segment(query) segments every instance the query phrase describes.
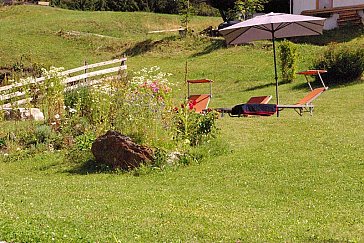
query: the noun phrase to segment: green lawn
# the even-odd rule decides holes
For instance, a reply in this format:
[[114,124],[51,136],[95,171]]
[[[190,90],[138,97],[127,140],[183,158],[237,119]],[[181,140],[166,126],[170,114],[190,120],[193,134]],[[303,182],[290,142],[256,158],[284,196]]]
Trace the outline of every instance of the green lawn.
[[[225,144],[228,151],[220,154],[211,150],[210,156],[198,163],[174,169],[135,176],[131,173],[98,173],[85,175],[71,172],[75,165],[64,161],[62,152],[44,153],[12,162],[0,162],[0,241],[17,242],[145,242],[364,242],[363,188],[364,178],[364,83],[359,81],[352,85],[331,87],[316,100],[314,115],[300,117],[292,110],[283,110],[280,117],[223,118],[218,120],[220,131],[218,141]],[[0,9],[0,30],[4,37],[0,43],[0,65],[10,64],[21,55],[30,54],[35,61],[59,66],[74,67],[84,59],[99,61],[105,60],[148,38],[145,31],[179,26],[179,17],[141,13],[76,12],[57,9],[25,6]],[[210,43],[202,39],[197,42],[165,39],[162,43],[156,44],[150,52],[129,57],[128,66],[130,71],[156,65],[173,74],[172,81],[178,84],[175,90],[176,100],[184,97],[186,88],[183,84],[185,61],[189,62],[189,78],[209,78],[214,80],[213,97],[210,107],[232,106],[245,101],[252,95],[274,95],[273,77],[272,52],[269,42],[257,43],[253,46],[242,46],[209,51]],[[281,103],[289,104],[303,97],[309,91],[299,85],[305,82],[301,76],[293,83],[280,86]],[[299,44],[299,70],[309,68],[310,62],[325,46]],[[60,29],[95,33],[121,38],[120,42],[92,37],[63,37],[56,34]],[[192,23],[198,28],[219,23],[217,18],[195,18]],[[364,45],[364,38],[356,35],[347,41],[357,45]],[[2,121],[0,134],[13,125]],[[153,36],[153,42],[166,36]],[[27,129],[21,124],[16,124],[17,129]],[[133,22],[134,19],[140,26],[139,30]]]

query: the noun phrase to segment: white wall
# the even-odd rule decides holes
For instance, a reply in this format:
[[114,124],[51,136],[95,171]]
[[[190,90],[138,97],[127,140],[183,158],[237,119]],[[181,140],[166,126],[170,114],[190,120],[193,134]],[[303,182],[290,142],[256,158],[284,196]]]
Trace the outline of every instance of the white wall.
[[[307,10],[315,10],[316,8],[316,0],[292,0],[293,4],[293,14],[300,14],[302,11]],[[351,6],[364,4],[364,0],[333,0],[333,7]]]
[[333,0],[333,7],[335,7],[350,6],[364,4],[364,0]]
[[293,14],[301,14],[302,11],[307,10],[312,10],[316,9],[316,0],[293,0]]
[[335,13],[336,14],[331,15],[331,17],[326,19],[324,25],[324,30],[328,30],[337,28],[338,27],[337,20],[339,18],[339,14]]
[[[293,14],[301,14],[302,11],[307,10],[315,10],[316,8],[316,0],[292,0],[293,4]],[[336,7],[351,6],[364,4],[364,0],[333,0],[333,7]],[[338,14],[333,14],[332,16],[325,21],[325,24],[324,29],[329,30],[327,29],[332,29],[337,27],[337,20],[339,16]],[[358,11],[359,15],[363,17],[363,24],[364,22],[364,12],[362,11]]]

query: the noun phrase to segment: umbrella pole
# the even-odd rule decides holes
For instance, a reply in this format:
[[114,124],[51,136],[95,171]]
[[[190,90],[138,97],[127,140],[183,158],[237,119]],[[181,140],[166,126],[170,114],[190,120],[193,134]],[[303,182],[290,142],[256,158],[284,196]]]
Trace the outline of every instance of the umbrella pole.
[[[274,55],[274,63],[275,73],[276,89],[276,102],[277,106],[279,104],[278,87],[278,83],[277,66],[276,55],[275,42],[274,29],[272,32],[273,51]],[[279,117],[279,110],[277,110],[277,117]],[[273,23],[272,25],[272,30],[273,28]]]

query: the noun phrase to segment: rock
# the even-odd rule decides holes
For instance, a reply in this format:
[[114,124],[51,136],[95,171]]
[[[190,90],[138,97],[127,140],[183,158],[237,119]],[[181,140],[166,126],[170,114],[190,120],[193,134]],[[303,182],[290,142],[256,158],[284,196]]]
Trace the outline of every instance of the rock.
[[184,154],[182,154],[179,152],[173,152],[169,154],[168,153],[167,162],[166,160],[167,164],[171,165],[174,164],[175,164],[180,160],[183,155]]
[[38,121],[44,121],[44,114],[37,108],[32,108],[28,109],[24,108],[19,108],[13,109],[9,108],[11,109],[6,109],[4,115],[5,120],[21,120],[32,119]]
[[133,142],[130,138],[115,131],[108,131],[106,134],[96,139],[92,146],[91,150],[93,154],[98,162],[109,166],[114,169],[119,168],[125,170],[132,169],[138,167],[142,164],[152,161],[153,157],[153,151],[149,148],[139,145]]
[[44,117],[43,111],[42,113],[39,108],[30,108],[30,118],[36,121],[44,121],[45,118]]

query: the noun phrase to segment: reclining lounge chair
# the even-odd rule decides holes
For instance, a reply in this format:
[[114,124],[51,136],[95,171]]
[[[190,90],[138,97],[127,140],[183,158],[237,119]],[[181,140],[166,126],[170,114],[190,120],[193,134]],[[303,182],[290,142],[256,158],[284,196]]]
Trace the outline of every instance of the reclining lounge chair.
[[[209,103],[212,96],[212,80],[204,79],[200,79],[202,80],[187,80],[188,86],[188,102],[191,108],[195,110],[196,113],[204,113],[208,108]],[[209,83],[210,85],[210,93],[208,94],[203,94],[191,95],[190,92],[190,84],[202,84],[204,83]]]
[[[328,71],[324,70],[308,70],[306,71],[301,72],[297,73],[300,74],[305,75],[305,77],[311,91],[310,93],[309,93],[303,98],[295,104],[291,105],[277,105],[277,109],[280,111],[286,108],[290,108],[295,110],[300,116],[302,116],[304,112],[310,112],[311,116],[313,113],[314,106],[312,103],[315,99],[328,89],[328,88],[325,84],[320,74],[322,73],[326,73]],[[323,86],[324,87],[313,89],[310,83],[307,78],[307,75],[318,75],[319,78]]]
[[312,103],[317,97],[325,91],[327,90],[327,87],[322,87],[324,88],[317,88],[313,90],[302,99],[295,104],[291,105],[277,105],[278,110],[280,111],[286,108],[290,108],[294,109],[301,117],[303,114],[303,112],[310,112],[311,116],[313,113],[314,106]]

